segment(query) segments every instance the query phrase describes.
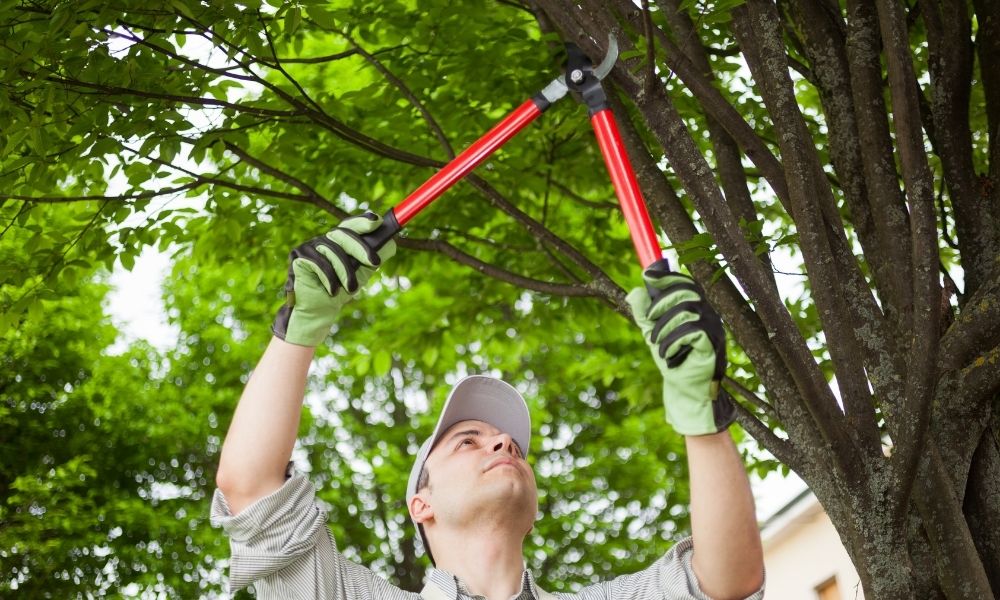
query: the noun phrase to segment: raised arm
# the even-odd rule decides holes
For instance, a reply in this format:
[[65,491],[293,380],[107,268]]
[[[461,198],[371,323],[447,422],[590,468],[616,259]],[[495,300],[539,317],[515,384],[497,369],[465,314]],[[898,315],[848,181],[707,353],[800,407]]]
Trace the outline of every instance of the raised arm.
[[693,567],[703,591],[711,597],[720,600],[745,598],[758,590],[763,583],[763,556],[760,533],[757,525],[753,497],[743,463],[729,433],[725,431],[716,434],[686,437],[690,476],[692,537],[694,541]]
[[289,261],[286,302],[278,313],[273,328],[275,335],[250,378],[238,405],[222,448],[216,482],[232,514],[236,514],[257,500],[275,491],[283,485],[287,466],[297,435],[308,372],[316,347],[325,339],[341,308],[367,281],[375,269],[395,252],[395,244],[391,240],[377,252],[362,237],[382,224],[379,217],[371,213],[347,219],[331,232],[308,241],[292,251]]
[[287,343],[278,337],[274,337],[251,376],[238,404],[223,446],[215,482],[226,498],[230,511],[235,515],[247,506],[281,487],[285,480],[285,472],[297,435],[308,371],[316,348]]
[[677,432],[685,435],[690,474],[694,573],[703,592],[716,600],[742,599],[756,594],[763,584],[763,554],[749,482],[743,464],[727,430],[735,417],[732,401],[719,385],[726,368],[725,332],[721,320],[704,298],[702,291],[689,277],[670,271],[665,261],[658,261],[646,269],[643,276],[648,288],[633,289],[628,297],[636,321],[643,333],[664,379],[664,406],[667,420]]

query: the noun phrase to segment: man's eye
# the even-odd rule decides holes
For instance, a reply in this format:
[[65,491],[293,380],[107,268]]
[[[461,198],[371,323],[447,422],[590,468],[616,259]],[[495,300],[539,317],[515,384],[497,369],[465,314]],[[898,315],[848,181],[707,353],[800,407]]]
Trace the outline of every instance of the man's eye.
[[465,438],[460,442],[460,446],[467,444],[472,444],[473,442],[474,441],[470,438]]

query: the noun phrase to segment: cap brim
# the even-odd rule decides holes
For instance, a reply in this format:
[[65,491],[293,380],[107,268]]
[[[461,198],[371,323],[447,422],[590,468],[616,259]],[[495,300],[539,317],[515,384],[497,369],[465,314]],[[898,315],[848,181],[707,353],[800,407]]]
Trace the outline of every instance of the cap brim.
[[407,487],[407,502],[416,492],[416,483],[427,457],[437,444],[441,436],[457,423],[469,420],[483,421],[510,435],[525,457],[529,452],[531,428],[530,417],[526,402],[519,392],[509,384],[493,377],[474,375],[460,380],[453,388],[446,401],[432,435],[424,443],[419,450]]
[[530,441],[530,415],[525,401],[519,392],[509,384],[501,380],[485,376],[476,375],[464,378],[453,389],[443,408],[437,425],[432,436],[432,451],[440,436],[457,423],[468,420],[477,420],[485,422],[510,435],[523,453],[527,454]]

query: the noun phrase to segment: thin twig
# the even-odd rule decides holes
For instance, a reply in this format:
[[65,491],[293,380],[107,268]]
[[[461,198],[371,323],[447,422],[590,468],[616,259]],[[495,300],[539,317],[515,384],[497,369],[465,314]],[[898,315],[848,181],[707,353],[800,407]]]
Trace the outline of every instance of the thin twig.
[[348,33],[344,32],[344,36],[365,59],[371,64],[391,83],[400,91],[403,95],[420,113],[443,149],[449,158],[454,158],[455,154],[452,146],[443,130],[425,106],[402,80],[393,73],[380,61],[372,54],[364,50]]
[[260,171],[287,183],[316,198],[324,201],[329,204],[334,204],[325,198],[313,188],[301,180],[264,162],[238,146],[231,142],[227,141],[223,143],[227,149],[238,157],[244,162],[256,168]]
[[28,202],[49,203],[63,203],[85,201],[126,202],[181,192],[197,187],[201,182],[196,181],[178,187],[159,190],[149,190],[134,194],[127,194],[116,196],[96,195],[74,196],[36,196],[0,194],[0,199],[10,199]]
[[600,297],[599,291],[588,285],[566,284],[548,282],[526,277],[485,262],[466,253],[456,247],[441,240],[435,240],[408,238],[398,238],[397,244],[405,248],[434,251],[445,255],[459,263],[464,264],[486,275],[522,288],[557,296],[572,297]]
[[747,409],[738,403],[734,403],[738,423],[756,440],[782,463],[793,468],[803,466],[803,458],[790,440],[780,438]]
[[[316,64],[340,60],[358,54],[357,48],[342,52],[320,57],[302,58],[297,58],[283,57],[279,59],[282,64]],[[373,52],[372,55],[377,55],[391,52],[409,46],[406,44],[400,44]]]
[[47,271],[43,275],[39,275],[37,281],[14,301],[12,305],[18,303],[36,290],[41,284],[49,278],[58,266],[64,262],[67,255],[77,244],[96,222],[101,215],[103,211],[109,203],[109,201],[104,201],[93,216],[84,227],[80,230],[71,243],[67,245],[56,261],[54,261]]
[[282,74],[285,79],[294,86],[301,96],[319,112],[325,114],[325,110],[306,92],[302,85],[285,70],[281,63],[276,51],[270,31],[263,19],[262,13],[258,12],[258,18],[265,36],[269,49],[274,60],[273,68]]
[[769,417],[776,420],[781,420],[772,405],[735,380],[728,376],[724,376],[723,382],[725,383],[737,392],[737,395],[744,399],[763,411]]
[[[17,212],[0,234],[0,239],[4,238],[3,237],[16,221],[31,205],[30,201],[24,201],[23,203]],[[6,201],[7,197],[2,199]]]

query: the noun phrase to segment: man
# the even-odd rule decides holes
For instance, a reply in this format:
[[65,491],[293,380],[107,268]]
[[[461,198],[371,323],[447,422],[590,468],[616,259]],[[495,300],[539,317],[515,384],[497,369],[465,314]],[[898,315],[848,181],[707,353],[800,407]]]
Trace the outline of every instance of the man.
[[691,478],[691,517],[693,534],[645,570],[584,588],[577,594],[550,595],[540,589],[524,563],[522,546],[537,514],[537,489],[533,473],[526,459],[531,433],[526,401],[509,384],[480,375],[464,379],[453,388],[431,437],[421,446],[409,477],[406,498],[409,511],[434,565],[421,593],[402,591],[339,553],[307,479],[286,472],[298,426],[307,373],[315,348],[327,336],[340,308],[360,289],[378,266],[396,252],[391,241],[377,252],[364,237],[381,225],[378,216],[368,214],[345,220],[339,227],[294,249],[290,258],[286,303],[279,312],[273,328],[275,335],[250,379],[238,405],[222,450],[212,511],[213,522],[224,527],[231,539],[230,589],[236,590],[254,582],[260,598],[318,598],[344,600],[545,600],[553,597],[586,600],[763,598],[763,567],[761,546],[747,476],[726,427],[733,421],[732,404],[718,385],[725,368],[725,341],[721,323],[690,279],[655,264],[643,274],[653,296],[641,287],[628,294],[633,313],[663,375],[667,419],[686,439]]

